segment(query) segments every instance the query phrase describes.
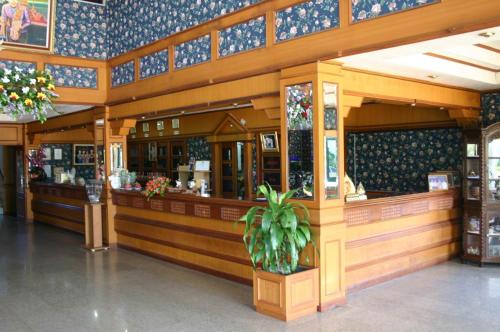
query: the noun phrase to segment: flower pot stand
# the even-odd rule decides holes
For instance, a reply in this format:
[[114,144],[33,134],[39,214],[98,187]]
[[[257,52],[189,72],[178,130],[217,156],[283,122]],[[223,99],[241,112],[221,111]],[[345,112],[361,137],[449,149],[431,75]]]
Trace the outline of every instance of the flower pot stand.
[[314,268],[288,275],[282,275],[263,271],[259,269],[253,272],[254,305],[255,305],[257,312],[271,316],[281,320],[288,321],[316,313],[319,302],[319,268]]

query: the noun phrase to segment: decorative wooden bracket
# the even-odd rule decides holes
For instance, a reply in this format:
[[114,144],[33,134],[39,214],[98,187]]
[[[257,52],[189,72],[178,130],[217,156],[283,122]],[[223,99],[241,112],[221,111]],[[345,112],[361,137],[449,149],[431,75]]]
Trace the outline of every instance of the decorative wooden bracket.
[[357,108],[361,107],[364,99],[365,98],[360,96],[344,95],[343,98],[343,117],[346,118],[348,117],[350,112],[351,108]]
[[466,128],[477,127],[479,120],[480,113],[479,110],[473,109],[449,109],[448,112],[450,118],[456,120],[459,125]]
[[247,141],[251,140],[256,136],[252,133],[248,132],[248,130],[242,125],[240,123],[236,117],[229,113],[227,113],[226,116],[214,131],[212,136],[208,136],[206,140],[210,143],[224,142],[243,141]]
[[41,141],[41,134],[29,133],[27,136],[29,143],[29,145],[35,146],[39,146]]
[[136,126],[137,119],[122,119],[118,120],[110,121],[110,126],[112,131],[112,135],[115,136],[127,136],[129,133],[130,129]]
[[267,96],[269,97],[264,97],[251,100],[254,110],[264,110],[266,114],[269,119],[274,120],[280,119],[280,96]]

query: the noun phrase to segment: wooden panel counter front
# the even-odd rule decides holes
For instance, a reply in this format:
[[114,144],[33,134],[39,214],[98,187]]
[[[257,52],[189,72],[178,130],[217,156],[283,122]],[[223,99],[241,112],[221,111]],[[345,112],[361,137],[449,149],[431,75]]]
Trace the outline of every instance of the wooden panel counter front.
[[33,194],[32,207],[35,222],[43,222],[58,227],[84,234],[85,228],[84,226],[85,220],[84,206],[87,201],[87,197],[85,187],[80,186],[38,182],[31,182],[30,189]]
[[460,192],[456,190],[449,190],[373,199],[365,201],[348,203],[345,206],[345,217],[347,225],[346,252],[346,278],[348,290],[354,290],[367,287],[447,260],[458,255],[461,250],[461,225],[462,211],[460,205]]
[[147,200],[141,193],[119,190],[112,190],[113,203],[116,207],[115,226],[117,237],[118,246],[133,250],[184,266],[246,284],[252,284],[252,266],[242,239],[244,223],[234,223],[241,218],[251,206],[261,204],[256,202],[214,198],[207,198],[186,194],[169,193],[162,197],[157,197]]

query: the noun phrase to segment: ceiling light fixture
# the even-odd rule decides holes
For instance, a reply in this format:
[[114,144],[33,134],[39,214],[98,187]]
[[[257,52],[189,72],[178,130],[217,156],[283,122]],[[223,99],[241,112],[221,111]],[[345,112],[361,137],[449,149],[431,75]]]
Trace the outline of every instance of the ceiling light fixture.
[[436,79],[440,77],[434,74],[429,74],[431,75],[426,76],[431,79]]
[[479,36],[486,38],[489,38],[495,35],[495,32],[489,31],[485,32],[479,33]]
[[411,107],[416,107],[417,103],[417,102],[415,98],[414,102],[411,103]]

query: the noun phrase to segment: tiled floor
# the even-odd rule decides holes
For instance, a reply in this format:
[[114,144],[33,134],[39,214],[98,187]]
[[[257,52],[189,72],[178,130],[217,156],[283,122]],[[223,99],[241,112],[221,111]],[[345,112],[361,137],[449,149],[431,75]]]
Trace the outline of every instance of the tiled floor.
[[500,331],[500,267],[479,268],[450,262],[350,295],[346,306],[287,324],[257,314],[253,309],[251,288],[173,265],[128,251],[118,250],[92,255],[79,248],[83,237],[43,225],[27,226],[10,218],[0,218],[0,331],[238,331],[475,331]]

